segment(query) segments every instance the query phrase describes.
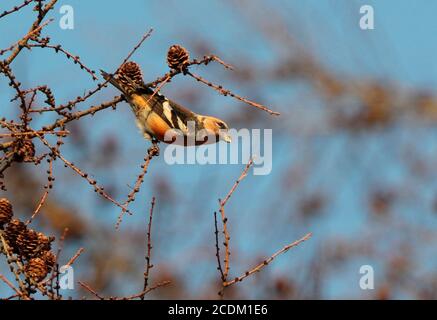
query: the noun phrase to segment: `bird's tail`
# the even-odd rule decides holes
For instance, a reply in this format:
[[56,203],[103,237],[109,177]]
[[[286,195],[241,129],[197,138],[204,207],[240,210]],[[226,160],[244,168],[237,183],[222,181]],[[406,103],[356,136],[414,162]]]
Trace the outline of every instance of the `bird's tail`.
[[125,87],[125,86],[122,85],[115,75],[110,74],[104,71],[105,70],[100,70],[102,75],[104,79],[110,83],[124,94],[126,95],[128,93]]
[[146,90],[147,91],[151,89],[149,89],[144,87],[144,84],[141,79],[141,83],[138,83],[127,75],[123,73],[110,74],[102,70],[100,70],[102,75],[104,79],[108,81],[115,87],[123,93],[126,97],[133,93],[133,92],[142,91]]

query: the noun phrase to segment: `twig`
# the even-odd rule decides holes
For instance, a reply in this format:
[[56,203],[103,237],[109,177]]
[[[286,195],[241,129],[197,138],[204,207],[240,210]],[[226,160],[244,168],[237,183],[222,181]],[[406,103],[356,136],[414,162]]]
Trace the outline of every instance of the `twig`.
[[13,7],[13,8],[9,10],[5,10],[4,12],[0,14],[0,18],[2,18],[7,15],[15,12],[26,6],[34,0],[25,0],[21,5]]
[[153,82],[145,84],[146,87],[156,87],[154,91],[147,101],[148,104],[154,96],[159,92],[166,83],[170,82],[173,77],[180,73],[186,73],[189,66],[196,65],[202,65],[200,64],[208,65],[211,61],[215,61],[219,63],[228,69],[233,70],[233,67],[214,55],[209,55],[211,56],[206,56],[201,60],[194,59],[190,61],[185,65],[184,69],[174,69],[164,75],[163,77],[159,78]]
[[[44,27],[50,23],[54,21],[54,19],[50,19],[45,22],[33,30],[28,33],[21,39],[15,43],[13,44],[8,48],[0,51],[0,55],[4,54],[5,52],[13,50],[16,47],[24,47],[28,48],[31,46],[27,43],[30,38],[39,33],[42,29]],[[7,66],[11,63],[6,63]]]
[[230,238],[229,233],[227,227],[227,220],[228,220],[225,214],[224,205],[222,205],[222,203],[220,199],[219,199],[221,218],[222,216],[223,229],[224,241],[225,253],[224,264],[225,264],[223,273],[223,277],[226,281],[229,272],[230,254],[229,242]]
[[68,267],[72,265],[81,254],[82,254],[85,249],[82,247],[74,254],[76,255],[72,256],[65,266]]
[[272,115],[280,115],[280,113],[275,111],[273,111],[267,107],[261,104],[252,101],[239,95],[235,94],[229,90],[225,89],[220,85],[217,85],[209,81],[198,75],[194,74],[189,71],[185,72],[198,81],[203,83],[210,87],[211,87],[221,94],[225,96],[230,96],[249,105],[250,105],[266,112]]
[[46,190],[40,200],[38,204],[31,217],[26,223],[27,225],[31,223],[36,216],[40,211],[45,202],[49,192],[50,191]]
[[217,268],[219,271],[221,275],[221,278],[222,282],[225,282],[226,280],[223,270],[221,262],[220,252],[219,239],[219,235],[217,219],[217,214],[218,213],[214,212],[214,217],[215,225],[214,223],[215,229],[215,240],[216,254],[218,266]]
[[[67,236],[69,230],[66,226],[66,228],[64,228],[63,232],[60,238],[59,239],[57,252],[55,256],[55,260],[54,265],[57,266],[53,268],[50,277],[43,282],[44,284],[50,282],[50,288],[53,293],[53,281],[58,275],[58,264],[61,253],[63,249],[65,240]],[[58,291],[58,284],[57,282],[56,284],[56,288]],[[57,281],[58,282],[58,278]]]
[[144,177],[147,173],[150,162],[153,157],[159,155],[159,149],[157,145],[153,145],[152,147],[148,149],[148,153],[144,160],[144,164],[140,167],[142,167],[142,171],[138,177],[132,190],[128,195],[126,200],[121,207],[123,211],[119,215],[116,225],[116,229],[118,229],[122,221],[124,215],[128,210],[128,205],[135,200],[136,193],[138,193],[142,184],[144,180]]
[[114,300],[132,300],[137,298],[141,298],[148,293],[159,288],[170,284],[172,282],[167,280],[166,280],[161,282],[160,282],[153,286],[149,288],[138,294],[126,297],[121,298],[117,298]]
[[153,32],[153,28],[150,28],[149,31],[144,34],[141,39],[138,43],[128,54],[119,67],[115,73],[117,73],[123,64],[125,64],[131,57],[139,48],[146,39],[151,36],[152,32]]
[[16,292],[17,295],[21,297],[23,296],[23,293],[16,288],[4,275],[0,274],[0,280],[1,280],[7,285],[15,292]]
[[0,72],[4,74],[5,74],[5,76],[9,78],[10,82],[9,85],[17,92],[17,96],[19,96],[20,100],[20,107],[23,111],[23,113],[26,109],[26,103],[24,95],[20,87],[21,83],[17,81],[9,65],[5,64],[4,62],[0,61]]
[[98,79],[95,74],[95,71],[89,68],[81,61],[79,56],[76,56],[66,50],[60,45],[52,45],[44,43],[37,43],[35,44],[34,43],[26,45],[31,48],[49,48],[55,50],[56,54],[58,52],[62,52],[67,58],[68,59],[72,59],[74,63],[79,65],[81,69],[85,70],[88,74],[90,74],[93,80],[98,80]]
[[52,157],[48,160],[49,162],[49,169],[47,170],[48,178],[48,182],[45,186],[46,191],[45,191],[38,204],[31,217],[26,223],[26,225],[30,224],[38,214],[43,206],[46,200],[50,190],[52,189],[54,179],[53,174],[53,164],[54,158]]
[[36,113],[51,112],[53,111],[63,115],[63,110],[68,109],[66,110],[71,110],[79,103],[83,102],[87,100],[96,93],[106,86],[106,82],[101,82],[103,83],[98,83],[95,88],[88,91],[83,95],[81,96],[76,97],[76,99],[71,100],[64,104],[62,104],[56,107],[48,107],[37,109],[33,109],[29,110],[29,112]]
[[115,109],[116,105],[125,99],[121,96],[117,96],[112,99],[112,100],[108,101],[96,106],[93,106],[85,110],[70,114],[61,119],[57,120],[56,122],[51,125],[42,128],[43,130],[47,130],[49,131],[61,127],[70,122],[74,120],[77,120],[85,116],[92,115],[93,115],[97,112],[108,108],[111,107]]
[[21,297],[24,299],[30,299],[28,291],[26,286],[22,280],[21,279],[19,273],[23,271],[24,271],[24,269],[21,264],[17,261],[14,262],[17,266],[19,270],[16,270],[12,262],[13,261],[12,257],[12,253],[7,242],[4,237],[4,234],[2,230],[0,230],[0,245],[1,245],[0,249],[4,249],[0,251],[4,252],[8,260],[8,261],[12,261],[9,264],[10,271],[14,274],[15,278],[15,280],[18,284],[22,295]]
[[[152,197],[151,208],[150,206],[149,216],[149,220],[147,230],[147,252],[145,257],[146,261],[146,263],[144,275],[144,281],[143,292],[147,291],[150,270],[153,266],[151,263],[152,242],[151,239],[151,230],[152,224],[153,214],[155,203],[155,197]],[[141,300],[144,300],[144,295],[141,296]]]
[[150,96],[146,102],[148,105],[152,99],[162,88],[171,78],[168,74],[165,79],[155,88],[154,92]]
[[278,256],[286,252],[292,248],[309,239],[312,235],[312,233],[309,233],[304,236],[298,240],[294,241],[294,242],[287,245],[280,250],[276,252],[271,256],[250,270],[245,272],[244,274],[230,281],[225,282],[223,286],[228,287],[234,284],[243,280],[249,276],[257,272],[258,272],[266,266],[271,262]]
[[38,137],[42,142],[45,145],[52,151],[55,156],[63,161],[65,165],[69,167],[80,176],[86,180],[87,180],[90,185],[94,188],[94,191],[110,202],[123,209],[123,212],[127,212],[127,213],[131,214],[130,211],[118,202],[105,192],[103,187],[98,186],[96,180],[89,178],[88,174],[84,172],[72,163],[65,158],[56,148],[51,146],[47,141],[47,140],[38,135]]
[[79,281],[78,282],[81,286],[92,294],[100,300],[131,300],[143,297],[146,294],[156,289],[167,285],[171,283],[170,281],[164,281],[160,282],[153,286],[137,294],[125,297],[112,297],[106,298],[103,296],[97,293],[97,291],[95,290],[89,285],[83,282]]
[[247,164],[245,168],[228,193],[223,201],[219,199],[219,209],[221,216],[223,227],[224,242],[223,244],[225,249],[224,266],[224,270],[222,267],[220,257],[219,244],[218,238],[217,215],[215,211],[214,213],[216,234],[216,254],[218,261],[218,269],[220,273],[222,281],[222,288],[219,292],[220,299],[224,297],[225,282],[227,282],[227,278],[229,273],[230,265],[230,248],[229,241],[230,243],[230,238],[227,226],[227,222],[228,220],[225,214],[224,207],[232,195],[235,191],[241,181],[246,177],[248,172],[253,163],[252,157]]
[[5,61],[7,65],[11,64],[12,62],[18,55],[21,51],[23,47],[25,47],[32,34],[34,34],[35,30],[41,29],[40,28],[40,24],[44,18],[47,13],[53,8],[57,1],[58,0],[51,0],[42,10],[35,21],[34,22],[29,30],[28,34],[22,38],[22,40],[16,48],[11,54]]
[[232,70],[233,70],[233,67],[220,59],[216,56],[213,55],[209,56],[204,56],[203,59],[199,60],[198,59],[194,59],[190,61],[186,64],[184,69],[173,69],[171,70],[167,73],[153,81],[145,84],[146,87],[152,87],[152,88],[156,87],[163,82],[168,82],[174,77],[179,74],[187,72],[188,67],[189,67],[193,65],[208,65],[211,61],[215,61],[221,64],[226,68]]
[[223,66],[227,69],[234,70],[234,67],[220,59],[218,56],[214,55],[207,55],[209,56],[204,56],[202,60],[198,61],[199,60],[195,59],[191,62],[191,65],[198,65],[202,64],[207,65],[211,62],[213,61],[217,62]]
[[19,294],[15,294],[13,295],[12,295],[8,297],[4,298],[0,298],[0,300],[11,300],[15,298],[20,297],[20,296]]
[[64,136],[70,133],[69,131],[65,130],[55,131],[51,131],[35,130],[33,131],[18,132],[8,133],[0,133],[0,138],[11,137],[18,137],[25,136],[26,138],[30,138],[34,137],[38,135],[45,135],[47,134],[60,136]]
[[224,199],[224,200],[220,202],[220,206],[224,207],[232,195],[235,191],[239,184],[247,175],[248,171],[253,164],[253,159],[251,158],[248,162],[245,168],[242,173],[236,181]]
[[99,295],[96,291],[87,284],[83,282],[79,281],[77,282],[85,289],[91,293],[95,296],[100,300],[104,300],[105,299],[104,297]]

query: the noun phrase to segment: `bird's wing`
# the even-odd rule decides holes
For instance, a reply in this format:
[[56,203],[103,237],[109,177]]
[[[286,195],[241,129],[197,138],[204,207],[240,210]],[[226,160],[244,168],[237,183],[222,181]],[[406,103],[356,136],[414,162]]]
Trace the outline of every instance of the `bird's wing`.
[[151,99],[149,103],[152,110],[159,115],[164,118],[168,122],[171,127],[183,130],[183,132],[186,128],[188,121],[194,121],[196,124],[196,114],[190,110],[158,93],[154,94],[154,90],[148,87],[142,87],[139,91],[149,99]]

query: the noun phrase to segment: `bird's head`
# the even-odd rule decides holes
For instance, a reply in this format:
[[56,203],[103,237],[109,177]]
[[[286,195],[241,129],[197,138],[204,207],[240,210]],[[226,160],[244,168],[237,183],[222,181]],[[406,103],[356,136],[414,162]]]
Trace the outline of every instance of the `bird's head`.
[[203,125],[203,127],[208,133],[209,134],[214,135],[220,139],[228,143],[232,141],[231,137],[228,132],[229,128],[229,127],[224,121],[214,117],[210,116],[200,116],[200,120]]

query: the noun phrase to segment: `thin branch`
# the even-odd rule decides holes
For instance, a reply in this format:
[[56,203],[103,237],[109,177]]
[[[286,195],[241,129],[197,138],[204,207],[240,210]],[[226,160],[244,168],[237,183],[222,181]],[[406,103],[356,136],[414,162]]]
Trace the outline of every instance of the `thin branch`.
[[[150,270],[153,266],[151,263],[152,242],[151,238],[152,222],[155,203],[155,197],[153,197],[152,200],[150,209],[149,214],[149,220],[147,230],[147,252],[145,257],[146,261],[146,263],[144,275],[144,281],[143,292],[147,291]],[[141,300],[144,300],[144,295],[141,296]]]
[[120,298],[115,298],[115,300],[132,300],[137,298],[141,298],[148,293],[155,290],[159,288],[170,284],[172,282],[170,281],[167,280],[160,282],[153,286],[149,288],[138,294],[126,297]]
[[48,160],[49,162],[49,169],[47,170],[48,178],[47,176],[48,183],[44,186],[46,190],[38,203],[38,204],[31,217],[26,223],[26,225],[30,224],[38,214],[45,203],[46,200],[48,196],[49,192],[52,188],[54,179],[53,174],[53,164],[54,158],[52,157]]
[[71,266],[84,251],[85,250],[82,246],[81,248],[79,248],[77,252],[76,252],[74,256],[72,256],[65,266],[67,267]]
[[11,64],[12,62],[26,45],[31,36],[34,34],[35,30],[40,30],[40,25],[46,14],[53,8],[57,1],[58,0],[51,0],[42,10],[38,16],[38,17],[34,22],[29,30],[27,35],[23,37],[19,44],[16,48],[11,54],[5,61],[7,65]]
[[158,288],[165,286],[171,283],[171,281],[164,281],[160,282],[153,286],[137,294],[125,297],[111,297],[105,298],[105,297],[101,295],[89,285],[83,282],[79,281],[77,282],[86,290],[92,294],[100,300],[132,300],[143,297],[143,296],[152,291],[157,289]]
[[55,50],[56,53],[61,51],[69,60],[70,58],[73,60],[74,64],[78,64],[80,68],[84,70],[89,74],[90,74],[93,80],[98,80],[97,76],[95,75],[95,71],[86,66],[81,60],[79,56],[76,56],[66,50],[60,45],[52,45],[44,43],[37,43],[35,44],[34,43],[26,45],[30,48],[49,48]]
[[221,85],[217,85],[209,81],[198,75],[194,74],[189,71],[185,72],[198,81],[205,84],[210,87],[211,87],[221,94],[225,96],[230,96],[236,99],[254,107],[264,111],[272,115],[276,115],[276,116],[280,115],[280,113],[272,110],[265,106],[233,93],[229,90],[228,89],[224,89]]
[[[20,40],[13,44],[8,48],[0,51],[0,55],[3,55],[5,52],[13,50],[16,47],[21,48],[19,47],[24,47],[28,48],[31,46],[26,42],[35,35],[39,33],[42,29],[50,23],[54,21],[54,19],[50,19],[45,22],[33,30],[28,33],[22,38]],[[6,63],[7,66],[11,63]]]
[[116,225],[116,229],[118,229],[122,221],[124,215],[128,210],[128,205],[135,200],[136,195],[140,190],[141,185],[144,181],[144,177],[147,173],[150,162],[154,156],[159,155],[159,149],[157,145],[153,145],[148,151],[147,155],[144,159],[144,164],[140,167],[142,167],[142,171],[138,177],[132,190],[128,195],[126,200],[121,207],[123,211],[119,215]]
[[226,281],[229,271],[230,255],[230,251],[229,244],[230,238],[227,226],[227,222],[228,220],[225,214],[224,206],[220,200],[219,198],[219,200],[221,217],[222,217],[223,228],[224,242],[225,251],[224,264],[225,264],[223,273],[223,277]]
[[253,274],[260,271],[277,257],[280,255],[297,246],[301,243],[309,239],[312,235],[312,233],[309,233],[304,236],[298,240],[294,241],[294,242],[287,245],[280,250],[276,252],[271,256],[250,270],[245,272],[244,274],[230,281],[225,282],[223,286],[228,287],[234,284],[243,280]]
[[233,67],[222,60],[216,56],[213,55],[209,56],[204,56],[203,59],[199,60],[198,59],[194,59],[190,61],[186,64],[184,69],[173,69],[171,70],[161,77],[159,77],[155,80],[151,82],[146,83],[145,86],[148,87],[152,87],[152,88],[156,87],[163,82],[168,82],[174,77],[179,74],[188,72],[187,71],[188,67],[195,65],[208,65],[210,62],[215,61],[219,63],[228,69],[233,70]]
[[138,43],[128,54],[119,67],[115,73],[120,69],[122,65],[124,65],[139,48],[146,39],[150,37],[153,31],[153,28],[150,28],[142,37],[140,41]]
[[223,201],[219,199],[219,209],[221,216],[223,227],[224,242],[223,244],[225,249],[224,266],[223,270],[220,259],[218,235],[218,232],[216,212],[214,212],[215,221],[216,237],[216,254],[218,261],[218,270],[220,271],[222,282],[222,288],[219,292],[219,296],[223,299],[224,295],[225,284],[229,273],[230,265],[230,237],[227,225],[228,220],[226,216],[224,207],[242,180],[246,177],[248,172],[253,163],[252,157],[247,164],[245,168],[228,193]]
[[61,119],[57,120],[56,122],[51,125],[42,128],[43,130],[47,130],[49,131],[61,127],[70,122],[74,120],[77,120],[81,118],[89,115],[93,115],[97,112],[108,108],[111,107],[115,109],[116,105],[125,99],[121,96],[117,96],[112,99],[112,100],[108,101],[96,106],[93,106],[85,110],[70,114]]
[[220,254],[219,237],[218,225],[217,220],[217,212],[214,212],[214,217],[215,225],[214,223],[215,229],[215,238],[216,256],[218,265],[217,269],[219,270],[221,277],[222,282],[225,282],[226,280],[222,266]]
[[251,158],[247,164],[245,168],[242,173],[236,181],[226,196],[220,203],[220,206],[224,207],[242,180],[246,177],[248,172],[250,168],[253,164],[253,159]]
[[24,297],[23,293],[16,288],[4,275],[0,274],[0,280],[1,280],[7,285],[15,292],[16,292],[17,295],[21,297]]
[[[66,228],[64,228],[63,232],[58,242],[58,248],[57,252],[55,256],[55,260],[54,264],[57,268],[53,268],[50,277],[43,282],[44,284],[49,283],[50,283],[51,290],[53,291],[53,285],[54,287],[53,281],[58,275],[58,264],[61,253],[63,249],[65,240],[67,236],[69,230],[66,226]],[[58,283],[57,284],[56,282],[56,287],[58,287]],[[58,279],[57,278],[57,283],[58,281]]]
[[97,293],[96,291],[87,284],[83,282],[79,281],[77,282],[85,289],[91,293],[95,296],[100,300],[104,300],[105,298]]
[[0,72],[4,74],[9,80],[10,81],[9,85],[17,92],[17,96],[19,96],[20,100],[20,107],[23,111],[23,113],[26,109],[26,103],[25,98],[23,92],[20,87],[21,83],[17,81],[9,65],[5,64],[4,62],[0,61]]
[[42,142],[45,145],[52,151],[55,156],[63,161],[65,165],[69,167],[80,176],[86,180],[94,189],[94,191],[107,200],[111,202],[115,205],[123,209],[123,213],[124,212],[131,214],[131,212],[123,205],[122,205],[105,192],[103,187],[98,186],[96,180],[89,178],[89,175],[80,169],[71,162],[66,159],[56,148],[51,146],[47,141],[47,140],[38,135],[38,137]]
[[0,133],[0,138],[11,137],[11,138],[24,136],[27,138],[32,138],[37,136],[38,135],[47,135],[45,134],[60,136],[65,136],[70,133],[70,132],[66,130],[52,131],[35,130],[31,131],[18,132],[8,133]]
[[[16,267],[17,265],[18,270],[17,271],[12,263],[9,264],[10,271],[14,274],[15,278],[15,280],[18,284],[22,295],[21,297],[25,299],[30,299],[28,291],[26,286],[22,280],[21,281],[20,275],[19,275],[21,271],[24,271],[24,267],[17,261],[15,261]],[[9,262],[10,261],[14,261],[12,258],[12,251],[4,237],[4,233],[1,229],[0,232],[0,248],[6,256]]]
[[22,8],[26,6],[34,0],[25,0],[21,5],[13,7],[12,9],[8,10],[6,10],[0,14],[0,18],[2,18],[7,15],[18,11]]

